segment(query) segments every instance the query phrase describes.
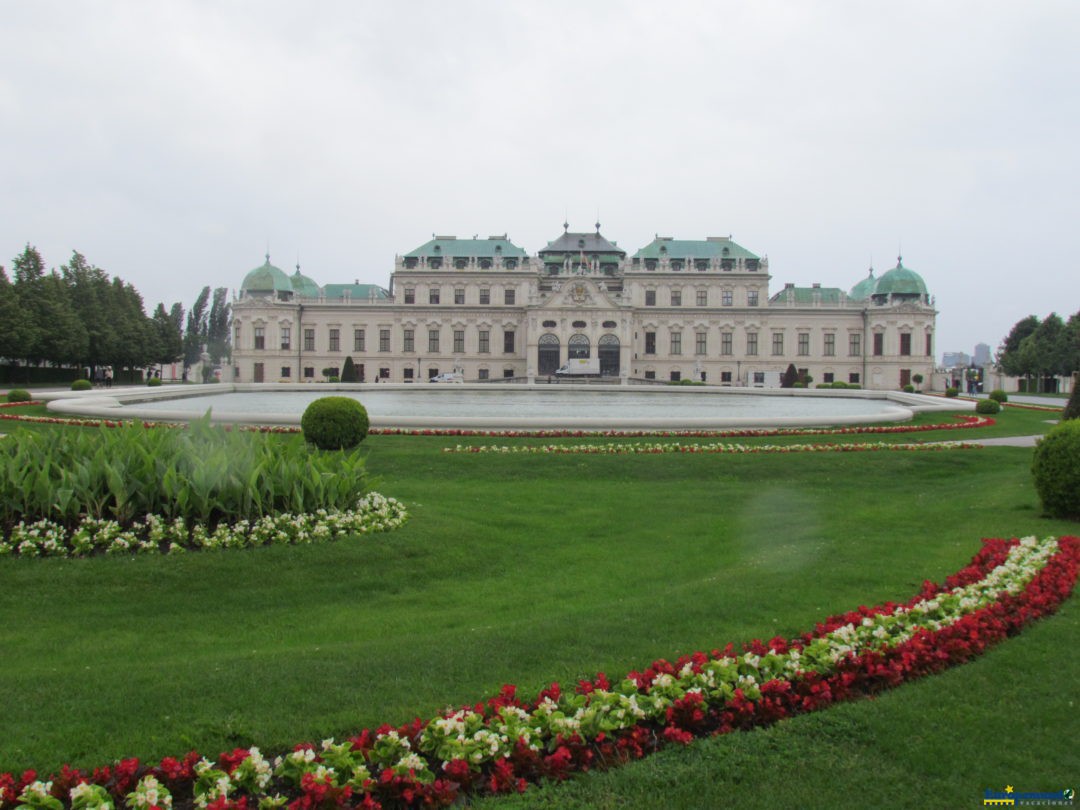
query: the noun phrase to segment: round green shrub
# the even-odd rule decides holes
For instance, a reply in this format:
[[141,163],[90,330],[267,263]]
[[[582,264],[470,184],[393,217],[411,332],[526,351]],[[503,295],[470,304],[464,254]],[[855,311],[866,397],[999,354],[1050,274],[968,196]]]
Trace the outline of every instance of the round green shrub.
[[793,383],[792,384],[791,388],[806,388],[806,383],[802,381],[797,381]]
[[315,400],[306,408],[301,419],[301,428],[306,441],[323,450],[349,449],[356,446],[367,436],[369,421],[366,409],[356,400],[347,397],[331,396]]
[[160,377],[155,376],[148,379],[147,384],[148,387],[158,387],[162,385],[162,381]]
[[32,400],[31,394],[24,389],[13,389],[7,393],[6,398],[7,402],[26,402]]
[[915,389],[913,384],[905,384],[902,390],[907,393],[914,393]]
[[1000,403],[992,399],[982,399],[977,401],[975,409],[977,413],[986,415],[998,413],[1001,409]]
[[92,387],[92,383],[86,379],[77,379],[71,383],[71,391],[79,391],[90,390]]
[[1062,420],[1071,420],[1080,419],[1080,384],[1075,383],[1066,406],[1061,417]]
[[989,398],[1000,403],[1004,403],[1008,401],[1008,396],[1004,390],[996,389],[991,391],[988,395]]
[[1035,487],[1045,512],[1050,516],[1080,520],[1080,420],[1069,420],[1060,423],[1049,431],[1038,443],[1035,449],[1032,467]]
[[945,391],[945,396],[948,398],[956,398],[959,394],[959,389],[955,387],[948,387]]

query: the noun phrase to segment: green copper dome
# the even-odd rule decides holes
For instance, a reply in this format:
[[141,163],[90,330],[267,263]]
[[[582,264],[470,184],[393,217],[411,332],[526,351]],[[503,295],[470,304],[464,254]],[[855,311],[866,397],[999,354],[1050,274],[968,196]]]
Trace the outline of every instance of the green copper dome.
[[898,295],[903,296],[927,296],[927,288],[924,281],[918,273],[902,265],[902,258],[898,257],[898,263],[896,267],[883,274],[878,280],[872,293],[874,297]]
[[296,271],[290,278],[291,287],[297,297],[312,299],[316,299],[320,297],[320,288],[314,280],[301,273],[298,266]]
[[849,296],[852,300],[861,301],[867,300],[874,292],[878,281],[873,274],[873,269],[871,266],[868,276],[857,283],[850,291]]
[[292,294],[294,289],[289,277],[280,269],[271,264],[267,254],[265,264],[252,270],[246,275],[241,287],[241,292],[266,294],[285,293]]

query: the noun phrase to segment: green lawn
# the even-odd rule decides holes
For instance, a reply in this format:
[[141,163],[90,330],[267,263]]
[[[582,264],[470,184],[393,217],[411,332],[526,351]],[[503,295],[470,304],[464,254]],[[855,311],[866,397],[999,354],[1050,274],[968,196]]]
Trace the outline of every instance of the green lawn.
[[[1001,448],[954,452],[776,456],[479,456],[442,453],[443,446],[506,440],[374,436],[365,443],[378,491],[407,502],[412,521],[397,532],[323,546],[193,554],[174,559],[0,560],[0,771],[94,765],[126,755],[155,758],[196,748],[212,756],[231,746],[255,744],[270,752],[386,721],[398,722],[482,697],[511,681],[530,694],[555,679],[567,683],[600,670],[616,675],[663,656],[808,629],[823,616],[862,604],[910,597],[925,578],[940,579],[965,564],[985,536],[1076,534],[1080,526],[1041,518],[1029,474],[1031,449]],[[523,806],[655,806],[659,803],[687,806],[823,806],[850,803],[853,790],[877,805],[923,807],[977,803],[984,788],[1010,781],[1027,790],[1051,790],[1077,775],[1076,732],[1077,610],[1072,602],[1066,610],[972,664],[880,697],[783,723],[773,729],[709,740],[619,770],[526,794]],[[994,428],[876,437],[893,442],[1042,432],[1053,414],[1007,409]]]

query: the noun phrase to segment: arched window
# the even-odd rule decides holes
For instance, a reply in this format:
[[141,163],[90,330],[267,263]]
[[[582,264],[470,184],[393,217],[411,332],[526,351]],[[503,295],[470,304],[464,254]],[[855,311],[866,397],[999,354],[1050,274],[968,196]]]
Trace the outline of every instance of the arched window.
[[538,338],[538,350],[537,367],[539,375],[553,375],[560,365],[560,340],[555,334],[545,333]]
[[617,336],[613,334],[603,334],[598,341],[598,355],[600,367],[600,375],[605,376],[618,376],[620,372],[620,342]]
[[591,346],[589,338],[586,335],[578,333],[570,337],[568,344],[568,359],[590,358],[591,354]]

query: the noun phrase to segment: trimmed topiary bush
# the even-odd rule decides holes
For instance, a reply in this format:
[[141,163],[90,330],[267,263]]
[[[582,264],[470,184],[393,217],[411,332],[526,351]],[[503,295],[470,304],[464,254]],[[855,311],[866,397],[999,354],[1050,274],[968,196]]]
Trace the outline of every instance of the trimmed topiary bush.
[[1001,409],[1001,404],[992,399],[982,399],[977,401],[975,409],[977,413],[986,415],[998,413]]
[[1069,420],[1080,419],[1080,380],[1075,383],[1069,399],[1061,417],[1062,420]]
[[1070,420],[1062,422],[1050,430],[1038,443],[1035,449],[1032,467],[1034,483],[1044,511],[1051,516],[1061,518],[1080,519],[1080,420]]
[[989,398],[1000,403],[1004,403],[1008,401],[1008,397],[1005,391],[999,389],[995,389],[988,394]]
[[902,389],[905,393],[914,393],[915,389],[914,385],[910,384],[905,384]]
[[948,398],[956,398],[959,394],[959,389],[955,387],[950,387],[945,390],[945,396]]
[[335,450],[355,447],[367,436],[369,421],[366,409],[356,400],[346,397],[332,396],[318,399],[312,402],[305,410],[301,420],[301,428],[306,441],[323,450]]
[[6,398],[7,402],[26,402],[32,400],[31,394],[24,389],[13,389],[7,393]]
[[72,382],[71,387],[71,391],[83,391],[92,389],[92,383],[86,379],[78,379]]
[[160,377],[155,376],[148,379],[147,384],[148,387],[158,387],[162,385],[162,381]]

